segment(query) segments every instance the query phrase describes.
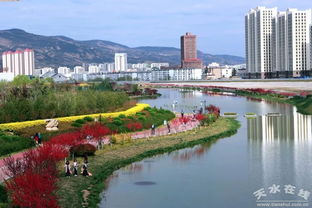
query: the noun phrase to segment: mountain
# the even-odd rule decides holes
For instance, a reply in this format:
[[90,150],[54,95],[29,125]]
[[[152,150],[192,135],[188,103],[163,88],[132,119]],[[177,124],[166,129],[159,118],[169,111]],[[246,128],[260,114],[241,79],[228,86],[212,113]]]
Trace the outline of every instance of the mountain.
[[[64,36],[45,36],[28,33],[19,29],[11,29],[9,30],[0,30],[0,53],[9,50],[16,50],[30,48],[35,50],[36,64],[36,68],[51,66],[51,67],[66,66],[71,67],[85,63],[95,63],[114,62],[114,52],[124,52],[128,54],[128,63],[151,62],[168,62],[173,65],[180,65],[180,49],[171,47],[155,47],[149,46],[132,48],[113,42],[101,40],[78,41]],[[224,64],[240,64],[245,62],[244,58],[236,56],[224,55],[216,55],[206,54],[200,51],[199,51],[198,55],[204,62],[204,63],[217,62]]]

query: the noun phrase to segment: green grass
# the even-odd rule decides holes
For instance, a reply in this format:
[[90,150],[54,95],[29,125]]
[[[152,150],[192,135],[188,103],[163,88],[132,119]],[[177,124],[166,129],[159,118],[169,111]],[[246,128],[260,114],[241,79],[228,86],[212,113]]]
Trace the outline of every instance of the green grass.
[[[84,207],[96,207],[100,200],[99,194],[105,189],[105,181],[115,170],[132,163],[154,155],[161,154],[192,146],[222,138],[235,134],[240,125],[238,121],[231,119],[221,118],[209,126],[177,134],[160,137],[155,137],[148,139],[141,139],[129,142],[122,145],[118,144],[112,146],[108,146],[104,149],[96,152],[95,156],[89,158],[90,172],[94,175],[91,177],[83,178],[83,176],[73,177],[67,178],[63,176],[63,164],[60,164],[60,170],[62,170],[62,175],[58,183],[58,188],[57,195],[59,198],[59,203],[61,207]],[[87,198],[87,202],[83,200]]]
[[303,114],[310,115],[312,115],[312,95],[310,95],[306,97],[295,97],[290,99],[290,103],[291,103],[297,107],[298,111],[299,112]]
[[255,116],[257,114],[249,112],[244,115],[248,116]]
[[225,112],[224,115],[229,115],[236,116],[237,114],[238,113],[230,112]]

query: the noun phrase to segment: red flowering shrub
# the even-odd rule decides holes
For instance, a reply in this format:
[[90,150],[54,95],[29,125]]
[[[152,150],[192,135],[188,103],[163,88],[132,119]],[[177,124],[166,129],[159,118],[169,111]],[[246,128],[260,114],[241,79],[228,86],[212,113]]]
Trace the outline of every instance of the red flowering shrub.
[[84,125],[81,129],[81,136],[84,138],[88,137],[86,136],[91,136],[95,139],[99,139],[103,136],[107,135],[111,133],[111,131],[108,127],[104,126],[100,123],[97,123],[93,124],[88,124]]
[[57,179],[57,167],[56,163],[64,158],[68,156],[68,151],[63,146],[46,143],[44,146],[24,152],[22,159],[16,159],[10,158],[5,160],[5,164],[8,169],[8,175],[14,178],[11,180],[6,182],[6,186],[14,205],[21,207],[32,207],[36,208],[47,207],[58,207],[56,198],[54,194],[56,188],[55,184]]
[[56,183],[56,178],[47,173],[43,174],[44,173],[34,173],[31,171],[26,171],[23,175],[19,175],[15,177],[11,180],[6,182],[6,186],[14,205],[21,207],[42,208],[54,208],[58,207],[56,198],[53,192],[56,190],[55,181]]
[[210,106],[206,107],[206,111],[207,110],[209,114],[213,114],[217,117],[221,116],[220,115],[220,108],[216,106],[212,105],[208,105]]
[[182,117],[180,118],[180,122],[183,122],[185,124],[189,122],[191,120],[190,117],[186,116],[185,115],[182,119]]
[[143,129],[143,128],[142,124],[138,122],[133,122],[135,123],[130,123],[126,124],[126,127],[131,131],[135,131]]
[[70,146],[77,144],[78,142],[82,140],[82,138],[80,132],[70,132],[66,133],[60,134],[52,138],[48,143],[51,144],[61,145]]
[[201,121],[205,119],[205,116],[202,114],[196,114],[195,116],[196,120]]
[[75,155],[75,156],[94,155],[95,151],[96,151],[96,147],[94,145],[88,144],[79,144],[70,148],[70,153]]
[[296,94],[297,93],[287,92],[279,92],[278,94],[286,97],[295,96]]
[[25,171],[30,170],[37,173],[42,173],[46,172],[51,174],[52,175],[56,176],[57,172],[56,163],[61,160],[68,156],[68,152],[63,146],[50,144],[45,144],[45,145],[36,149],[25,152],[23,160],[25,164],[24,169]]

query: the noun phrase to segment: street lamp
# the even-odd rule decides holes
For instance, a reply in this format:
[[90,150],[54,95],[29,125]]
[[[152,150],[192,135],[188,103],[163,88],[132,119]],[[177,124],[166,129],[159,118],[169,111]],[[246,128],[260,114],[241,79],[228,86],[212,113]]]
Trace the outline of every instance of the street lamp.
[[206,105],[207,101],[206,100],[202,100],[204,101],[201,101],[201,105],[203,109],[204,114],[206,110]]

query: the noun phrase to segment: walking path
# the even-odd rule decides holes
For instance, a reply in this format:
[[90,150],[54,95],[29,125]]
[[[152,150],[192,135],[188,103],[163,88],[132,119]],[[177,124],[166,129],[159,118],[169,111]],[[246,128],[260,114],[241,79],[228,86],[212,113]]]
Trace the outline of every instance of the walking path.
[[[138,139],[147,138],[155,136],[164,136],[170,134],[173,134],[186,131],[191,130],[199,126],[200,124],[199,120],[193,119],[193,115],[185,115],[183,120],[182,118],[177,116],[177,117],[169,122],[170,128],[170,133],[167,126],[162,126],[158,127],[155,129],[155,133],[153,135],[151,130],[146,130],[132,133],[124,134],[125,136],[129,135],[133,139]],[[0,159],[0,183],[4,181],[4,180],[8,178],[5,173],[5,166],[4,159]],[[18,159],[23,158],[23,155],[26,150],[23,152],[17,153],[12,155],[13,159]],[[107,137],[103,139],[103,145],[108,144],[109,144],[109,137]],[[96,146],[99,142],[92,140],[87,143],[90,143]]]

